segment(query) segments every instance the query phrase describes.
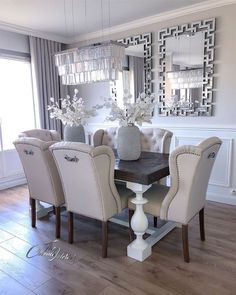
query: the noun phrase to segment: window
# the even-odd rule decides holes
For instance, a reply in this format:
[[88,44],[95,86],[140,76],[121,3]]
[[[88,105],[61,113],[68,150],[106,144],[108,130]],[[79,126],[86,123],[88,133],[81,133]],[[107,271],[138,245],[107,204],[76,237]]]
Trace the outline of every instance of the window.
[[14,147],[12,143],[18,136],[19,133],[26,130],[35,128],[35,118],[33,97],[32,90],[31,68],[29,60],[9,58],[0,58],[0,117],[2,141],[1,145],[4,151],[13,149]]

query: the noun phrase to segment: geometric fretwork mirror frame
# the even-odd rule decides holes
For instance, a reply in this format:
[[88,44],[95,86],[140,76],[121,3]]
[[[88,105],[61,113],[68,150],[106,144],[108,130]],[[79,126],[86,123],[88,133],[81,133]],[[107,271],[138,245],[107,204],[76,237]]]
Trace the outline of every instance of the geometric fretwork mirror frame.
[[[159,63],[159,102],[158,106],[159,110],[159,114],[163,116],[212,116],[213,98],[213,86],[214,64],[215,38],[215,18],[210,18],[212,19],[203,20],[168,28],[162,29],[158,34],[158,41]],[[167,107],[165,103],[165,92],[166,66],[165,62],[166,58],[166,42],[167,38],[172,37],[177,37],[184,34],[193,34],[198,32],[203,32],[204,37],[204,41],[203,74],[203,81],[201,103],[197,108],[192,107],[186,108],[182,108],[177,106]]]
[[[131,36],[117,40],[116,41],[125,45],[128,46],[143,44],[144,46],[144,90],[146,94],[151,94],[153,90],[152,79],[152,33],[148,32],[149,33],[145,33],[137,35]],[[116,98],[117,94],[116,89],[116,82],[112,82],[111,85],[111,93],[112,97]]]

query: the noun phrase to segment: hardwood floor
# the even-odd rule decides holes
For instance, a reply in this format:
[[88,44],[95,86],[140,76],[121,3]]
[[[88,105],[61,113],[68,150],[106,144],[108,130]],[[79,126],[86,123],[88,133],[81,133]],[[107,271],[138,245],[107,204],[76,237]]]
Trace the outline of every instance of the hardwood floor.
[[[54,240],[55,232],[55,215],[51,214],[49,218],[42,219],[37,221],[37,228],[31,228],[29,209],[28,191],[26,185],[0,192],[0,294],[17,295],[25,294],[54,295],[62,294],[97,295],[123,295],[132,294],[139,295],[150,294],[155,295],[159,294],[167,295],[180,294],[193,295],[197,294],[212,295],[236,294],[236,207],[208,202],[205,210],[206,242],[201,241],[197,216],[189,225],[189,241],[191,261],[188,265],[183,261],[182,252],[181,229],[177,228],[170,233],[154,247],[152,256],[142,263],[136,261],[126,256],[126,247],[129,242],[129,230],[114,224],[109,224],[108,255],[106,259],[101,258],[101,223],[81,217],[75,216],[74,221],[74,244],[67,244],[67,211],[62,212],[61,225],[61,238],[55,244],[65,252],[77,255],[76,263],[70,264],[63,260],[48,261],[47,257],[37,256],[28,259],[25,254],[32,246]],[[149,222],[153,222],[152,217]]]

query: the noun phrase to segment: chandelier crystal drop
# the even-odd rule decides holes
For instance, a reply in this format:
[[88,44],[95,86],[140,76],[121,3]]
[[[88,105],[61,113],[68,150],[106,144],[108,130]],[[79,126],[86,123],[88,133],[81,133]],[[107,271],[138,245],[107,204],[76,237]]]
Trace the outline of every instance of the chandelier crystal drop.
[[73,85],[97,82],[112,81],[118,80],[119,73],[123,68],[123,62],[125,54],[125,46],[120,43],[112,41],[108,41],[106,42],[100,43],[80,48],[75,48],[60,52],[55,55],[55,63],[58,68],[58,72],[62,79],[62,85]]

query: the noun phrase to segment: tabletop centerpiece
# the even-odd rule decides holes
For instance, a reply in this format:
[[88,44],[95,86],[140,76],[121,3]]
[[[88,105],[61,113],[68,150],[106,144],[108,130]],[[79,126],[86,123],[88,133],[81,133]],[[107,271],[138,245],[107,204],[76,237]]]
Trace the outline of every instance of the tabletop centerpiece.
[[135,102],[131,102],[132,96],[125,90],[123,100],[123,107],[120,107],[116,99],[109,98],[105,99],[104,107],[110,109],[110,113],[106,120],[113,121],[118,120],[120,126],[118,130],[117,146],[117,150],[118,156],[121,160],[131,161],[132,160],[136,160],[140,157],[141,151],[141,136],[139,128],[135,124],[135,123],[141,127],[143,122],[152,123],[151,119],[152,119],[154,109],[156,102],[154,94],[148,95],[144,93],[139,94],[139,96]]
[[85,142],[85,135],[84,124],[86,123],[86,119],[96,115],[96,110],[94,107],[91,109],[86,109],[83,99],[78,97],[78,90],[75,88],[73,98],[68,95],[64,98],[59,99],[59,102],[55,102],[55,100],[52,96],[50,99],[51,103],[52,104],[47,107],[50,112],[50,118],[54,118],[61,121],[64,126],[64,140],[66,141],[81,142]]

